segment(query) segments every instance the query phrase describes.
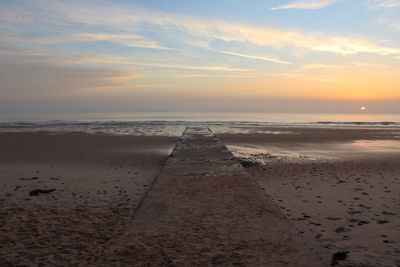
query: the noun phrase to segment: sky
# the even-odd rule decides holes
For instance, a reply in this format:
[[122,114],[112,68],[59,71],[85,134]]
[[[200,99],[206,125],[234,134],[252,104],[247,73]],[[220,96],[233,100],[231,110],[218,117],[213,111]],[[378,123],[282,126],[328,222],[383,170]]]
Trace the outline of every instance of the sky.
[[205,112],[360,112],[360,106],[366,106],[365,112],[382,113],[400,113],[400,0],[210,0],[197,1],[185,0],[68,0],[0,0],[0,113],[17,116],[21,114],[88,112]]

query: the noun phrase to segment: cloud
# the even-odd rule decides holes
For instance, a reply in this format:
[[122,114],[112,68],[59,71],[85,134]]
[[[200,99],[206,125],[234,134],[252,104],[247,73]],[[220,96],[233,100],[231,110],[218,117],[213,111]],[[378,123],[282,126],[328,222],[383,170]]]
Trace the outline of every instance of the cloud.
[[15,64],[15,63],[31,65],[48,65],[59,66],[80,67],[80,65],[87,66],[122,65],[128,63],[125,57],[111,54],[82,53],[66,52],[61,53],[57,51],[48,50],[41,48],[25,48],[4,46],[0,45],[0,59],[2,62],[6,62],[10,64]]
[[137,62],[133,62],[131,63],[132,65],[141,66],[153,67],[162,68],[173,69],[188,70],[199,70],[215,72],[251,72],[251,69],[236,68],[224,66],[206,66],[192,65],[172,64],[155,63]]
[[47,36],[31,36],[27,37],[22,35],[10,34],[2,36],[2,39],[9,42],[17,42],[21,44],[27,41],[28,38],[31,44],[41,45],[52,45],[68,43],[91,42],[102,41],[106,41],[121,45],[133,47],[139,47],[153,49],[168,49],[157,42],[135,33],[124,33],[92,32],[77,32],[75,33],[58,34]]
[[322,33],[306,33],[298,31],[275,28],[263,27],[234,23],[221,22],[216,21],[210,25],[197,25],[197,33],[207,36],[211,39],[215,38],[229,42],[247,42],[259,46],[271,47],[277,49],[285,49],[289,51],[294,48],[299,48],[310,51],[314,51],[325,52],[344,55],[348,55],[360,53],[369,53],[382,55],[399,54],[400,48],[382,46],[379,44],[362,37],[352,36],[333,35]]
[[[40,5],[35,8],[21,11],[24,16],[14,12],[6,15],[0,13],[0,21],[5,23],[10,20],[10,14],[15,14],[16,17],[30,18],[29,25],[46,24],[45,19],[52,21],[52,25],[57,25],[57,32],[64,32],[55,35],[31,37],[32,35],[22,32],[23,37],[28,44],[30,39],[41,44],[61,42],[108,40],[126,45],[147,47],[160,49],[165,47],[160,42],[142,35],[149,29],[167,41],[173,47],[178,42],[186,43],[197,42],[207,44],[213,40],[222,40],[228,42],[239,42],[276,49],[284,49],[290,54],[291,50],[298,49],[346,55],[361,53],[369,53],[381,55],[399,54],[399,48],[384,46],[367,38],[363,37],[310,32],[263,26],[259,26],[229,21],[210,19],[138,8],[122,7],[107,1],[99,1],[103,4],[95,5],[96,1],[83,3],[72,1],[73,3],[61,1],[37,1]],[[297,1],[284,6],[309,8],[331,4],[336,1],[326,1]],[[239,56],[235,53],[231,53],[232,56]]]
[[245,77],[249,78],[250,77],[254,77],[254,74],[245,72],[243,73],[232,73],[234,74],[226,73],[217,73],[213,74],[199,73],[168,73],[164,75],[160,75],[164,78],[173,79],[184,79],[203,78],[230,78]]
[[[253,70],[244,68],[238,68],[220,65],[205,65],[185,64],[181,62],[171,60],[164,62],[158,58],[154,61],[154,59],[143,60],[133,57],[113,55],[114,54],[78,53],[64,53],[64,54],[49,52],[45,53],[40,49],[25,49],[10,47],[0,46],[0,58],[2,62],[10,64],[50,66],[61,67],[67,66],[71,68],[85,68],[97,66],[107,66],[114,69],[123,68],[123,69],[132,68],[136,69],[140,68],[149,69],[166,69],[190,71],[205,71],[204,75],[211,75],[208,73],[231,73],[237,75],[248,75],[253,72]],[[143,74],[128,72],[131,75],[118,76],[118,79],[137,78],[143,76]]]
[[324,8],[333,4],[337,2],[337,0],[298,0],[283,5],[272,8],[270,9],[274,10],[291,9],[319,9]]
[[377,6],[387,8],[399,8],[400,6],[400,1],[398,0],[375,0],[375,1],[377,5]]
[[400,53],[400,49],[398,48],[383,46],[372,42],[364,38],[356,37],[351,37],[336,36],[332,37],[327,37],[326,41],[323,41],[319,43],[315,43],[311,48],[316,51],[321,51],[340,54],[344,55],[348,55],[362,53],[367,53],[381,55],[396,55]]
[[58,97],[75,94],[83,91],[92,90],[111,90],[123,86],[127,87],[129,84],[129,80],[136,79],[140,73],[125,70],[103,69],[73,68],[35,64],[16,64],[0,64],[0,79],[2,83],[0,90],[2,97],[16,97],[20,96],[27,97],[33,97],[56,96]]
[[272,57],[260,56],[250,55],[239,53],[229,51],[219,50],[213,50],[211,51],[219,52],[224,54],[236,56],[250,59],[254,59],[263,61],[276,63],[281,64],[293,64],[292,62],[286,61],[276,58]]
[[396,18],[390,19],[386,17],[385,18],[381,18],[375,21],[374,25],[383,26],[386,28],[391,30],[395,32],[400,32],[400,21]]
[[[306,77],[328,81],[340,81],[328,71],[334,71],[347,79],[346,73],[353,73],[350,67],[344,71],[334,67],[311,66],[310,64],[329,58],[333,61],[351,60],[359,53],[358,58],[372,57],[378,61],[380,56],[387,60],[398,58],[400,54],[400,48],[394,43],[386,43],[363,36],[306,31],[295,29],[254,25],[233,21],[192,16],[157,11],[129,6],[120,6],[110,1],[48,1],[36,0],[6,12],[0,12],[1,45],[8,45],[8,49],[0,49],[0,60],[5,64],[10,62],[28,66],[39,66],[42,71],[35,81],[22,67],[13,68],[20,78],[28,82],[21,85],[22,81],[15,79],[15,88],[25,88],[27,93],[30,84],[34,88],[59,91],[59,93],[72,91],[109,90],[114,93],[145,86],[155,88],[167,85],[182,91],[189,87],[184,78],[236,77],[239,79],[228,79],[234,86],[242,77],[244,81],[240,88],[247,88],[248,77],[265,77],[268,72],[282,83],[287,80],[274,73],[281,71],[298,77]],[[249,60],[238,61],[239,58],[282,64],[273,69],[268,65],[255,64]],[[213,84],[208,87],[202,83],[196,86],[202,90],[206,87],[212,91],[219,86],[230,89],[230,85]],[[112,43],[104,46],[90,45],[99,41],[106,41]],[[6,79],[10,73],[4,68],[1,80]],[[53,75],[43,76],[47,70],[51,73],[52,68],[58,69]],[[68,79],[62,76],[62,66],[68,67],[65,73]],[[165,82],[168,78],[180,79],[184,81]],[[297,54],[305,56],[299,65]],[[135,47],[144,47],[152,49],[138,51]],[[99,70],[95,75],[89,72],[95,68]],[[193,54],[197,58],[186,56],[185,53]],[[267,82],[260,83],[260,91]],[[303,64],[309,64],[303,69],[298,68]],[[122,49],[114,44],[127,46]],[[283,59],[273,55],[285,55]],[[299,83],[294,81],[288,88]],[[83,75],[78,75],[78,70],[82,70]],[[277,83],[275,88],[280,88],[281,83]],[[61,86],[56,84],[58,76]],[[245,51],[259,51],[254,54]]]

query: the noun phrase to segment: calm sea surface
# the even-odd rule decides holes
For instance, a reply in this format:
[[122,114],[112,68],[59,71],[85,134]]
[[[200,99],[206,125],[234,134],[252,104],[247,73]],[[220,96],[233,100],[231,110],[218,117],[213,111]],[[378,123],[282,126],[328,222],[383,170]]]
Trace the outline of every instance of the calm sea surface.
[[310,123],[321,122],[325,123],[330,122],[363,122],[367,123],[384,122],[389,122],[400,123],[400,114],[372,114],[364,113],[346,114],[340,113],[336,114],[330,113],[208,113],[202,112],[192,113],[188,112],[184,113],[160,112],[148,112],[144,113],[77,113],[69,114],[65,113],[59,114],[50,113],[45,115],[41,114],[31,114],[23,116],[0,114],[0,122],[11,122],[9,121],[19,122],[23,121],[26,122],[51,121],[57,120],[64,121],[89,122],[96,121],[100,122],[109,121],[182,121],[205,122],[209,121],[232,122],[253,122],[276,123]]

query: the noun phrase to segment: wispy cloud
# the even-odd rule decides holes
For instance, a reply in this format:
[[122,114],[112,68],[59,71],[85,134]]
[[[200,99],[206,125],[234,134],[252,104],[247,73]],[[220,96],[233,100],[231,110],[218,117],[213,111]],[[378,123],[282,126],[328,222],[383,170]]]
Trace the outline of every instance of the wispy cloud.
[[[77,3],[73,5],[57,1],[57,2],[40,6],[44,17],[60,24],[59,31],[67,24],[69,32],[73,27],[76,31],[83,28],[87,29],[93,27],[97,29],[108,29],[101,32],[95,33],[85,31],[47,37],[43,38],[43,42],[72,41],[108,40],[134,46],[141,46],[158,49],[165,47],[157,41],[144,36],[139,33],[145,31],[149,27],[164,37],[173,36],[175,42],[179,41],[186,42],[187,40],[206,43],[216,39],[228,42],[247,42],[257,46],[264,46],[276,49],[284,49],[288,51],[299,48],[310,51],[316,51],[347,55],[361,53],[370,53],[382,55],[399,54],[399,48],[384,46],[367,38],[363,37],[317,33],[263,26],[257,26],[235,22],[219,20],[213,20],[196,17],[136,8],[124,8],[114,5],[110,2],[106,5],[94,5]],[[299,7],[320,7],[336,1],[297,1],[284,6]],[[30,10],[24,10],[25,18],[30,18],[30,24],[42,23],[43,16],[29,15]],[[0,14],[0,21],[6,22],[10,19],[10,15]],[[232,52],[231,56],[238,56]],[[122,35],[120,31],[126,31]],[[32,40],[37,41],[38,37]],[[53,9],[57,11],[52,13]]]
[[[107,66],[107,68],[113,67],[115,69],[125,68],[138,69],[163,69],[187,71],[205,71],[204,76],[209,75],[214,75],[217,73],[231,74],[244,76],[253,73],[252,69],[241,68],[219,65],[205,65],[185,64],[182,62],[171,60],[165,62],[161,59],[156,58],[145,61],[133,56],[121,56],[110,54],[82,53],[66,53],[62,54],[53,52],[47,53],[40,49],[25,49],[6,47],[0,46],[0,57],[3,61],[7,61],[11,64],[32,64],[44,66],[49,65],[60,67],[64,66],[86,68],[92,66]],[[134,78],[142,77],[145,74],[129,71],[123,72],[117,71],[125,75],[116,76],[116,79],[123,80],[128,80]]]
[[251,70],[249,69],[238,68],[223,66],[205,66],[193,65],[171,64],[153,63],[139,62],[133,62],[130,64],[137,66],[157,67],[158,68],[176,69],[185,70],[199,70],[215,72],[251,72]]
[[[116,1],[94,0],[88,1],[30,0],[17,7],[0,10],[0,60],[4,66],[1,71],[9,84],[7,94],[12,95],[12,88],[25,88],[27,93],[32,88],[45,88],[50,92],[57,89],[77,92],[99,90],[133,90],[137,88],[153,88],[167,86],[174,88],[188,88],[186,79],[197,78],[221,78],[226,89],[242,78],[243,84],[236,88],[249,88],[248,77],[256,79],[269,78],[257,84],[262,93],[270,80],[275,79],[274,88],[294,88],[300,83],[296,79],[318,80],[327,83],[347,83],[347,92],[352,86],[355,66],[349,64],[344,67],[328,63],[349,62],[360,59],[373,62],[392,63],[400,57],[400,46],[396,41],[384,42],[367,34],[341,34],[331,31],[326,32],[306,30],[300,26],[282,28],[261,23],[257,25],[243,22],[164,12],[132,6],[118,5]],[[323,8],[337,1],[303,1],[291,1],[274,9],[312,9]],[[378,82],[389,72],[375,71],[372,67],[357,65],[355,69],[365,77],[374,76],[369,81],[376,82],[376,88],[382,87]],[[19,66],[15,72],[25,79],[24,84],[14,77],[14,85],[7,67],[9,61]],[[382,7],[397,7],[395,1],[376,1]],[[29,66],[31,70],[40,69],[40,76],[32,76],[24,65]],[[365,83],[359,74],[359,86],[373,86]],[[213,81],[210,92],[219,86]],[[395,75],[391,74],[391,81],[398,81]],[[203,88],[205,84],[199,83],[196,88]],[[58,87],[57,80],[66,85]],[[289,85],[287,77],[293,78]],[[239,78],[222,80],[226,77]],[[316,91],[323,91],[315,85]],[[63,77],[64,67],[67,74]],[[294,93],[287,89],[287,94]]]
[[231,55],[245,58],[259,60],[263,61],[276,63],[281,64],[293,64],[292,62],[286,61],[276,58],[272,57],[260,56],[250,55],[239,53],[234,52],[230,51],[218,50],[212,50],[214,51],[229,55]]
[[383,46],[378,43],[374,43],[364,38],[356,37],[351,37],[336,36],[332,37],[328,37],[325,42],[316,43],[311,48],[316,51],[321,51],[335,53],[344,55],[348,55],[360,53],[367,53],[381,55],[396,55],[400,53],[400,48],[389,47],[387,46]]
[[337,2],[337,0],[296,0],[298,1],[293,1],[276,7],[270,8],[273,10],[292,9],[319,9],[324,8],[333,4]]
[[[34,64],[19,64],[0,64],[0,77],[2,84],[0,91],[2,97],[7,97],[11,96],[36,97],[40,98],[44,96],[62,96],[74,94],[87,90],[110,90],[114,88],[125,87],[129,87],[130,81],[139,77],[139,73],[125,70],[105,69],[73,68],[58,66],[53,66]],[[17,78],[20,76],[24,78]]]
[[136,33],[120,33],[98,32],[77,32],[73,33],[58,34],[47,36],[31,36],[27,37],[23,35],[11,35],[11,34],[2,36],[2,39],[11,42],[15,42],[24,43],[29,39],[30,44],[43,45],[51,45],[69,43],[89,42],[104,41],[110,42],[121,45],[133,47],[139,47],[155,49],[168,49],[157,42],[153,40],[147,38]]
[[306,65],[299,66],[293,69],[289,72],[285,72],[276,74],[273,75],[293,79],[306,80],[310,80],[322,82],[335,83],[340,82],[335,75],[338,71],[349,70],[352,68],[348,65],[326,64],[304,64]]
[[171,79],[183,79],[204,78],[230,78],[245,77],[249,78],[250,77],[255,77],[253,73],[243,72],[245,73],[217,73],[213,74],[199,73],[168,73],[164,75],[160,75],[164,78]]
[[381,55],[400,54],[400,48],[383,46],[378,42],[374,42],[364,37],[337,35],[333,35],[322,33],[304,32],[275,28],[263,27],[241,24],[236,24],[218,21],[211,24],[197,25],[197,32],[205,36],[230,42],[248,42],[258,46],[262,46],[271,47],[277,49],[284,49],[290,53],[291,49],[300,48],[309,51],[314,51],[325,52],[344,55],[348,55],[362,53],[369,53]]
[[397,18],[390,19],[388,17],[382,18],[381,18],[375,21],[374,26],[383,26],[386,28],[391,30],[395,32],[400,32],[400,20]]
[[400,8],[400,1],[398,0],[375,0],[375,1],[377,5],[377,6],[387,8]]

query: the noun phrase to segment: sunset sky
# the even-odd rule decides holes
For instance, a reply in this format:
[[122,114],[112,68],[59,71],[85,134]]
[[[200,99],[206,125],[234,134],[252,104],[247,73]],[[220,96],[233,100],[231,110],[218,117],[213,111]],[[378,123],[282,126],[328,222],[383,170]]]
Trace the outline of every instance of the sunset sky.
[[202,1],[162,0],[65,1],[53,0],[1,0],[0,8],[0,112],[14,114],[49,112],[118,112],[141,111],[208,111],[329,112],[359,112],[361,106],[367,106],[366,112],[387,113],[400,113],[400,0],[251,0],[206,0]]

